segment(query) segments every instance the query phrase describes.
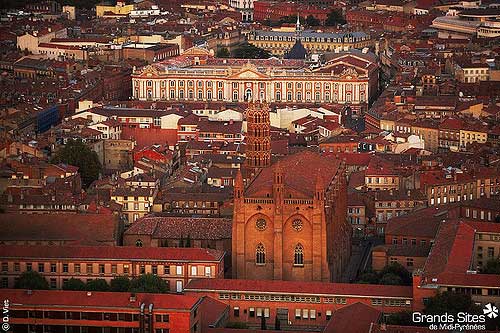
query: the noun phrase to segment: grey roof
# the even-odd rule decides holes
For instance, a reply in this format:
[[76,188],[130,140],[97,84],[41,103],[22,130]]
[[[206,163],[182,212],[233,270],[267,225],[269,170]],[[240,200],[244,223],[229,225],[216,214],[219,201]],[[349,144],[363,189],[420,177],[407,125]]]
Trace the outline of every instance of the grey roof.
[[300,40],[296,40],[295,44],[294,45],[287,53],[284,58],[287,59],[305,59],[307,54],[307,52]]
[[[367,38],[370,36],[362,31],[356,32],[337,33],[323,32],[318,32],[310,30],[306,30],[301,32],[301,39],[308,38],[342,38],[346,37],[347,38],[351,37],[356,38]],[[255,30],[254,34],[258,36],[273,36],[280,37],[278,36],[287,37],[295,37],[295,32],[274,31],[262,30]]]

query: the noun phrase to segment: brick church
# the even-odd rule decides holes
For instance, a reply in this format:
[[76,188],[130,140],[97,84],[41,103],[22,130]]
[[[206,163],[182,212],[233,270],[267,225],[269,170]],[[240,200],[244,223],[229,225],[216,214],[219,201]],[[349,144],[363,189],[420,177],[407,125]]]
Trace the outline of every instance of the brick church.
[[[306,151],[286,157],[269,166],[269,147],[265,138],[268,134],[265,125],[251,123],[255,121],[262,121],[259,109],[250,107],[247,114],[250,142],[258,144],[248,148],[252,150],[252,158],[248,165],[256,175],[245,188],[242,174],[238,173],[234,188],[234,211],[232,231],[232,263],[233,277],[239,279],[262,279],[312,281],[339,281],[349,261],[351,245],[350,241],[351,231],[346,218],[347,201],[346,188],[345,165],[342,161]],[[260,156],[262,161],[257,161]]]

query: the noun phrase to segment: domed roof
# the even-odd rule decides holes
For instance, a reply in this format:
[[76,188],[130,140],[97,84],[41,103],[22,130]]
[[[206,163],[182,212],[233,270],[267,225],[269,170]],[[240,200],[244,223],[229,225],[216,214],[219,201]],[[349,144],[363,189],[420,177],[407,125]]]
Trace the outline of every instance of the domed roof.
[[297,39],[293,47],[287,53],[284,57],[286,59],[305,59],[307,54],[307,51],[302,44],[300,40],[301,39]]

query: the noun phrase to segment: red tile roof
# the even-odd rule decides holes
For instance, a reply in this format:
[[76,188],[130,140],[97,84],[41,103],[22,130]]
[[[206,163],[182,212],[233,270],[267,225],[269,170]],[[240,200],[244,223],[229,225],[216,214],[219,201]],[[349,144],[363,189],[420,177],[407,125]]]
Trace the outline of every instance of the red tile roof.
[[465,220],[464,222],[466,223],[473,228],[474,228],[476,233],[496,233],[500,234],[500,223],[488,222],[479,221],[471,220]]
[[154,238],[169,239],[179,239],[188,235],[192,239],[210,239],[214,240],[223,239],[230,239],[232,230],[232,220],[221,218],[202,218],[180,217],[145,217],[136,221],[125,233],[125,235],[150,235]]
[[231,279],[227,280],[221,279],[193,279],[185,287],[185,292],[216,291],[250,292],[261,293],[282,293],[320,295],[331,295],[348,296],[371,297],[412,298],[412,287],[408,286],[399,286],[360,284],[333,283],[315,282],[282,281],[276,280],[253,280]]
[[473,228],[467,224],[457,221],[445,221],[440,224],[439,230],[434,245],[424,266],[424,271],[423,275],[427,282],[431,283],[432,279],[437,278],[439,283],[441,273],[466,273],[471,267],[475,233]]
[[245,194],[250,197],[264,197],[268,194],[272,193],[273,177],[274,168],[281,168],[283,171],[283,179],[285,190],[285,198],[290,194],[295,198],[312,198],[314,194],[317,177],[321,173],[324,189],[332,181],[333,177],[337,174],[341,161],[336,158],[321,156],[319,154],[307,151],[305,151],[292,155],[290,155],[280,160],[272,166],[264,169],[262,171],[248,187]]
[[52,241],[57,242],[62,241],[75,244],[88,245],[106,245],[116,244],[118,225],[118,217],[112,214],[71,214],[60,213],[56,214],[36,214],[32,215],[22,214],[0,214],[0,241]]
[[3,258],[25,258],[64,259],[105,259],[150,260],[187,261],[208,261],[212,262],[222,260],[224,253],[221,251],[211,249],[191,248],[177,248],[145,247],[141,248],[132,246],[67,246],[11,245],[0,245],[0,256]]
[[446,218],[445,211],[435,207],[429,207],[431,208],[418,209],[408,214],[392,218],[387,221],[386,232],[385,230],[386,235],[395,236],[408,236],[428,238],[433,239],[436,235],[441,221]]
[[360,302],[340,308],[334,312],[332,317],[323,331],[325,333],[350,333],[369,332],[372,323],[376,323],[380,320],[381,313],[380,311],[370,306]]
[[128,309],[135,312],[139,309],[141,303],[149,304],[153,303],[155,310],[191,310],[199,301],[199,297],[183,295],[167,294],[151,294],[141,293],[135,294],[135,301],[130,301],[131,294],[127,292],[99,292],[73,291],[51,290],[35,290],[31,291],[14,289],[2,289],[2,296],[10,301],[11,306],[15,308],[20,306],[41,305],[47,305],[51,307],[58,306],[67,306],[72,308],[76,306],[94,308],[101,308],[105,311],[109,311],[109,308],[113,308]]

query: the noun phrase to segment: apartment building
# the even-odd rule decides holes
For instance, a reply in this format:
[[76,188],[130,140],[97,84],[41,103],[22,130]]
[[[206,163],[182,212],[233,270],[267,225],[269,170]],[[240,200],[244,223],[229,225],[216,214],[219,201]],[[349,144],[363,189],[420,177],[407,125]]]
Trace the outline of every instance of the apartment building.
[[137,333],[165,333],[169,332],[184,333],[194,333],[201,332],[201,305],[204,300],[198,297],[181,295],[149,294],[134,294],[122,292],[101,292],[11,289],[2,291],[2,296],[8,300],[9,325],[13,332],[93,333],[110,332]]
[[134,246],[119,247],[109,246],[92,247],[82,246],[48,246],[4,245],[0,246],[0,257],[1,265],[0,270],[1,284],[3,288],[13,288],[17,279],[24,271],[37,271],[47,279],[51,289],[61,289],[66,281],[72,278],[80,279],[85,282],[95,279],[105,279],[108,283],[115,277],[124,275],[132,278],[140,275],[149,273],[157,275],[167,282],[171,291],[181,292],[188,281],[194,278],[222,278],[224,273],[224,252],[210,249],[192,248],[166,248],[142,247],[142,243],[139,238]]

